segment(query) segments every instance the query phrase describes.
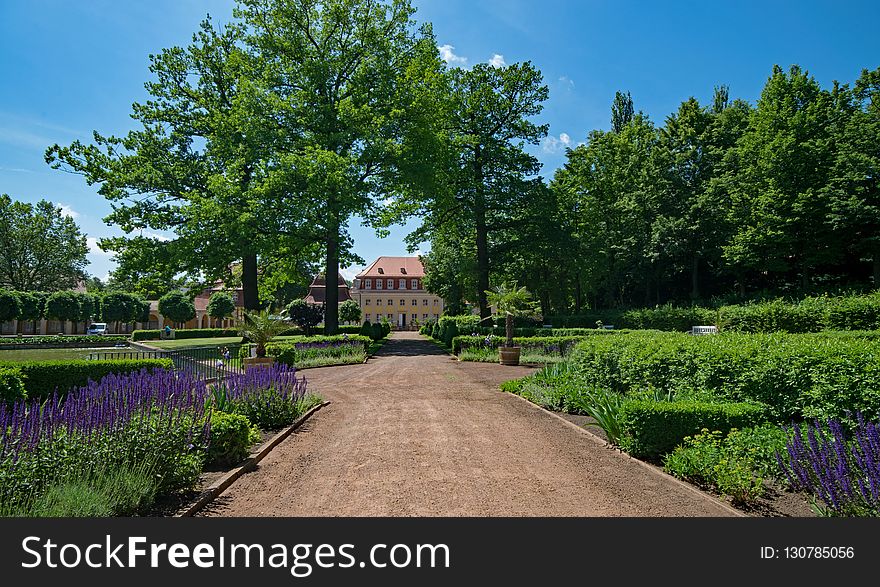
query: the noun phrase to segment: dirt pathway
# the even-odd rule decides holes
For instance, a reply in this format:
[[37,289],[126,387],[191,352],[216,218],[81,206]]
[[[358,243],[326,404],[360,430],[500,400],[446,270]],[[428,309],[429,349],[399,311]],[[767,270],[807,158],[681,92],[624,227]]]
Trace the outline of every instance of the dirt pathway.
[[460,363],[415,333],[396,333],[378,354],[364,365],[323,368],[305,371],[310,388],[333,402],[313,416],[305,426],[273,450],[261,463],[258,470],[239,479],[201,515],[240,516],[726,516],[734,512],[717,500],[648,468],[614,450],[601,446],[589,437],[519,399],[498,391],[498,383],[534,371],[526,367],[504,367],[496,364]]

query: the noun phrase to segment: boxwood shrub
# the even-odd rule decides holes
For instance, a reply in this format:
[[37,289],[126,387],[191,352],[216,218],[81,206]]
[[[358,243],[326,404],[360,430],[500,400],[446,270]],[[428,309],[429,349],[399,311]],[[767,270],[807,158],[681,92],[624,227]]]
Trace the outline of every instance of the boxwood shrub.
[[739,402],[724,403],[716,402],[632,400],[624,403],[619,415],[621,430],[620,447],[628,453],[638,458],[656,459],[671,452],[682,443],[685,437],[697,435],[704,428],[713,431],[717,430],[726,435],[731,429],[751,427],[767,421],[767,411],[765,406]]
[[707,336],[692,336],[676,333],[635,333],[621,337],[588,337],[579,342],[570,355],[570,360],[581,375],[595,385],[621,393],[654,389],[664,395],[681,391],[705,390],[726,401],[745,401],[767,404],[771,418],[779,423],[812,418],[844,418],[849,410],[880,414],[880,342],[874,336],[859,336],[854,333],[781,334],[722,334]]
[[39,336],[10,337],[0,339],[0,348],[15,348],[23,346],[58,347],[60,348],[81,346],[100,345],[112,346],[114,344],[127,341],[128,335],[57,335],[43,336]]
[[237,414],[231,414],[220,411],[215,411],[211,413],[210,438],[207,453],[206,463],[221,466],[230,466],[239,463],[248,456],[250,447],[260,439],[259,431],[245,416]]
[[16,368],[23,377],[27,399],[47,399],[57,390],[60,396],[66,394],[69,390],[87,385],[89,380],[98,381],[106,375],[135,372],[145,369],[172,369],[173,365],[171,359],[129,359],[117,360],[67,360],[0,363],[0,369]]
[[4,403],[11,404],[18,400],[23,400],[27,398],[24,383],[24,378],[21,370],[16,367],[0,367],[0,404]]
[[[234,337],[239,336],[237,329],[212,329],[176,329],[173,331],[175,339],[209,338],[225,337]],[[132,341],[155,340],[159,340],[161,337],[162,330],[135,330],[132,334]]]

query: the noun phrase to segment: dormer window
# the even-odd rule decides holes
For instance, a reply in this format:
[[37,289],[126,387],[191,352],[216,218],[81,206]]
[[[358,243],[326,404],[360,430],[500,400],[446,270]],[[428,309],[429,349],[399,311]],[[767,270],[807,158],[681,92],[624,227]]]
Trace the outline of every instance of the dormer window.
[[379,274],[384,274],[384,272],[383,268],[379,267],[377,270]]
[[406,275],[406,269],[404,268],[400,268],[400,272],[402,275]]

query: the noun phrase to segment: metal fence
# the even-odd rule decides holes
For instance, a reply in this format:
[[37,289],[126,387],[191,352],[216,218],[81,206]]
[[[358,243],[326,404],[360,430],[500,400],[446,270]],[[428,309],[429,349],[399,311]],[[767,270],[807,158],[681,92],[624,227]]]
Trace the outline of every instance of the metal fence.
[[228,376],[244,373],[244,366],[238,356],[240,345],[225,345],[229,356],[223,356],[222,352],[224,347],[200,347],[171,350],[141,351],[115,350],[99,351],[90,353],[88,359],[93,360],[148,359],[170,359],[177,372],[189,375],[199,380],[222,379]]

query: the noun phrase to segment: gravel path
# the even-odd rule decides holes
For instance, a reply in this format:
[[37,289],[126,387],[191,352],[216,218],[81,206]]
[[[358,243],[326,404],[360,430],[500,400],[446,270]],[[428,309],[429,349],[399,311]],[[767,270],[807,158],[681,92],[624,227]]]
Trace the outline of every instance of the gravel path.
[[727,516],[737,514],[725,504],[597,442],[595,438],[520,399],[497,390],[501,381],[523,376],[535,369],[480,363],[460,363],[416,333],[396,333],[368,364],[305,370],[310,388],[332,402],[269,454],[256,471],[243,476],[200,515],[241,516]]

